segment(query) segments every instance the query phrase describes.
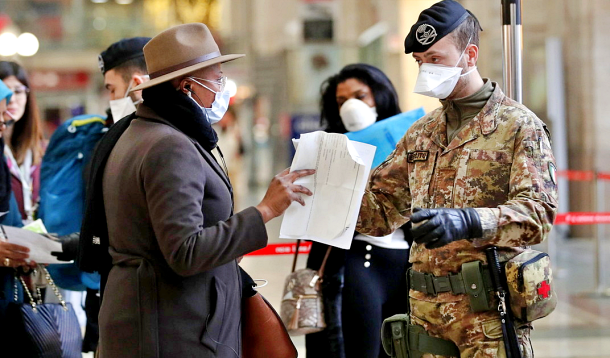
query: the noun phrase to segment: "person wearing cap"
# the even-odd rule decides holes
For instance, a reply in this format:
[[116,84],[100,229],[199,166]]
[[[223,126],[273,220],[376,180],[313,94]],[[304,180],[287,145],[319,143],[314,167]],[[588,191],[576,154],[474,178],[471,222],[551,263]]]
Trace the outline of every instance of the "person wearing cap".
[[[86,184],[83,179],[92,151],[106,130],[117,121],[135,111],[137,103],[141,102],[141,92],[136,92],[129,95],[129,89],[148,80],[143,51],[144,45],[150,40],[148,36],[122,39],[112,44],[98,56],[98,64],[104,77],[104,83],[110,98],[110,109],[107,116],[99,115],[81,115],[68,119],[54,131],[41,167],[41,191],[38,218],[42,219],[49,231],[58,235],[58,239],[62,244],[62,252],[53,252],[60,260],[71,261],[76,258],[79,240],[79,231],[82,223],[84,195]],[[48,270],[58,285],[68,291],[63,295],[78,303],[74,305],[78,311],[81,306],[83,290],[87,292],[84,309],[87,317],[85,334],[82,348],[83,352],[95,351],[98,341],[98,326],[99,300],[97,296],[100,279],[98,274],[81,272],[74,264],[49,265]]]
[[147,81],[148,77],[146,65],[143,50],[144,45],[151,39],[148,37],[136,37],[132,38],[126,38],[114,43],[110,46],[98,56],[98,65],[104,77],[104,85],[110,97],[110,112],[109,125],[132,113],[136,111],[136,107],[142,100],[141,91],[130,92],[131,89]]
[[[70,138],[74,137],[64,135],[73,130],[71,126],[75,120],[90,119],[78,127],[97,124],[92,118],[99,118],[107,128],[112,126],[114,122],[134,112],[138,104],[142,102],[141,91],[130,92],[131,88],[146,82],[148,78],[143,49],[144,45],[149,41],[151,37],[135,37],[122,39],[112,44],[105,50],[98,55],[98,66],[104,78],[104,86],[108,93],[110,100],[110,105],[105,119],[100,115],[77,116],[64,122],[54,133],[51,138],[48,150],[51,154],[55,152],[54,147],[70,146],[70,143],[66,143],[65,137]],[[55,254],[62,260],[70,261],[75,258],[79,240],[78,231],[77,233],[60,237],[63,251]],[[53,176],[58,172],[57,168],[48,166],[48,157],[47,162],[43,164],[42,171],[52,171],[47,176]],[[79,153],[90,156],[81,145],[77,145]],[[97,134],[90,135],[92,141],[97,142],[101,136]],[[77,216],[78,223],[76,227],[80,227],[81,214]],[[60,223],[65,226],[65,218]],[[60,153],[66,149],[59,149]]]
[[[427,114],[411,127],[385,162],[373,173],[362,202],[357,231],[374,236],[387,235],[410,220],[414,242],[409,254],[412,267],[409,271],[411,324],[422,326],[428,334],[455,343],[462,357],[494,357],[503,355],[502,331],[496,302],[492,299],[481,302],[467,292],[478,289],[459,280],[463,264],[476,261],[487,262],[485,248],[497,246],[501,261],[507,261],[522,251],[519,247],[540,243],[548,236],[557,212],[557,195],[554,158],[545,124],[525,106],[507,97],[496,82],[482,78],[477,69],[480,27],[475,16],[453,0],[446,0],[437,3],[422,12],[405,39],[405,53],[411,54],[420,66],[415,92],[441,99],[441,107]],[[527,322],[519,322],[517,331],[523,357],[533,357],[529,334],[531,325]],[[486,286],[479,294],[483,295],[490,288]]]
[[217,137],[211,125],[221,119],[227,108],[229,97],[221,64],[245,55],[222,55],[207,26],[196,23],[175,26],[156,36],[143,48],[150,80],[135,87],[131,91],[142,91],[143,100],[134,116],[125,118],[113,125],[101,141],[93,157],[86,213],[81,233],[79,265],[83,268],[102,272],[102,303],[99,317],[101,357],[241,357],[241,280],[237,258],[267,245],[266,222],[282,214],[294,200],[304,205],[301,194],[312,195],[308,189],[292,183],[298,178],[313,174],[313,170],[284,171],[273,179],[261,203],[234,214],[231,186],[228,177],[212,154],[217,145]]

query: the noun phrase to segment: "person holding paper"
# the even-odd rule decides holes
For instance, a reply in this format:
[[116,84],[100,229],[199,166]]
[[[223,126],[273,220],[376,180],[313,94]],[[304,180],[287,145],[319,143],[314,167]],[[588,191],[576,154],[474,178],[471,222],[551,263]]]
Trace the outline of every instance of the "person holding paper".
[[[23,246],[10,243],[0,239],[0,281],[4,285],[0,290],[3,291],[7,283],[12,291],[13,268],[30,266],[35,267],[36,263],[27,263],[29,249]],[[5,160],[2,160],[0,164],[0,213],[5,217],[11,214],[18,214],[18,209],[13,195],[12,197],[11,175]],[[9,104],[14,94],[4,82],[0,80],[0,131],[1,135],[0,142],[0,150],[4,145],[4,133],[6,129],[6,122],[13,118],[7,113]],[[17,223],[21,222],[18,218]]]
[[[405,53],[411,54],[420,66],[415,92],[440,99],[442,106],[423,117],[410,128],[388,160],[373,172],[369,185],[364,195],[357,228],[361,232],[377,236],[386,235],[410,220],[413,224],[412,234],[414,242],[410,252],[410,322],[421,327],[430,335],[456,345],[462,357],[503,357],[502,327],[496,301],[487,299],[486,294],[494,289],[486,282],[467,284],[471,277],[486,277],[486,249],[496,245],[501,261],[506,261],[520,253],[522,246],[538,244],[548,237],[557,211],[557,192],[554,159],[546,125],[525,106],[507,97],[496,82],[482,78],[477,69],[480,26],[474,15],[457,2],[446,0],[435,4],[421,13],[405,40]],[[532,324],[520,321],[516,326],[522,357],[533,357],[529,334]],[[462,276],[464,263],[468,274]]]
[[[37,266],[34,262],[26,263],[25,260],[29,258],[29,249],[23,246],[9,243],[0,237],[0,322],[6,322],[5,316],[7,307],[11,303],[20,303],[24,302],[24,295],[22,287],[18,282],[15,276],[15,269],[21,267],[26,269]],[[0,212],[6,217],[8,211],[11,210],[19,216],[14,196],[11,199],[12,189],[11,191],[10,173],[5,160],[0,160]],[[0,79],[0,137],[6,129],[6,122],[11,118],[5,114],[13,93]],[[0,340],[5,346],[10,343],[2,341],[3,334],[0,334]],[[0,138],[0,150],[4,145],[4,139]],[[0,327],[0,333],[4,333],[4,329],[10,329],[10,327]],[[14,205],[9,205],[12,199]]]
[[102,275],[99,348],[101,357],[241,357],[241,279],[238,261],[240,257],[267,245],[266,222],[282,214],[293,201],[304,204],[302,194],[312,195],[308,188],[293,184],[295,180],[313,174],[313,170],[284,171],[274,178],[260,204],[234,214],[231,183],[213,154],[218,138],[211,125],[221,119],[227,109],[230,97],[221,64],[245,55],[222,55],[208,27],[200,22],[171,27],[155,36],[143,48],[150,80],[135,87],[131,91],[142,90],[143,100],[133,117],[124,118],[113,126],[101,140],[93,156],[87,196],[88,202],[82,229],[79,262],[81,268],[98,270]]
[[[327,327],[324,331],[306,336],[306,357],[385,357],[378,334],[383,319],[405,310],[401,299],[407,292],[404,273],[408,266],[409,229],[401,228],[381,239],[356,233],[349,251],[332,247],[325,271],[322,287]],[[327,132],[342,133],[365,130],[376,122],[401,113],[396,92],[391,82],[384,73],[375,67],[365,64],[353,64],[345,67],[337,74],[326,80],[322,86],[321,123]],[[314,241],[306,266],[318,270],[328,246]]]

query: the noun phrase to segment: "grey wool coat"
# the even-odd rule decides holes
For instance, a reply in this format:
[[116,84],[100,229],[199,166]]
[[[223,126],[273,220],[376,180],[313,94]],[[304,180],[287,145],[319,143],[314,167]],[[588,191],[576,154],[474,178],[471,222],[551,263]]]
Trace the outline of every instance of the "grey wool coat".
[[200,145],[142,104],[137,111],[137,115],[111,152],[103,175],[103,195],[108,225],[110,253],[114,264],[109,274],[99,317],[101,358],[135,357],[150,358],[226,357],[235,358],[241,357],[241,281],[236,258],[267,245],[267,234],[260,213],[253,206],[231,217],[232,201],[227,177],[214,159]]

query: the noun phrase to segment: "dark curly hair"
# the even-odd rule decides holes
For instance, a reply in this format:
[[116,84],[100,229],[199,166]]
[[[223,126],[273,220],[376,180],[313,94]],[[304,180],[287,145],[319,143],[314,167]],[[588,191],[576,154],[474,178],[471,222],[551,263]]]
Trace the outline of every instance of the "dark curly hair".
[[356,79],[369,87],[375,100],[376,108],[378,114],[377,121],[382,120],[395,115],[401,113],[398,101],[398,97],[395,89],[392,83],[384,73],[376,67],[366,64],[359,63],[345,66],[340,72],[324,81],[321,86],[321,98],[320,105],[321,113],[320,124],[327,132],[336,133],[346,133],[347,131],[340,118],[339,109],[336,98],[336,91],[339,84],[351,78]]

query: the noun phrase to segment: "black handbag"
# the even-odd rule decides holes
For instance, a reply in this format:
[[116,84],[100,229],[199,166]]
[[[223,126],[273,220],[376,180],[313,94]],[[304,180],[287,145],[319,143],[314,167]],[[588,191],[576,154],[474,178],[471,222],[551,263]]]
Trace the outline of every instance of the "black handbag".
[[16,277],[21,283],[30,301],[29,303],[9,303],[3,325],[8,328],[6,337],[11,344],[3,347],[13,351],[8,357],[41,358],[81,358],[82,340],[81,328],[73,308],[71,304],[64,301],[48,272],[44,267],[38,267],[43,271],[51,289],[59,299],[60,303],[43,303],[38,288],[36,300],[22,277],[16,272]]

